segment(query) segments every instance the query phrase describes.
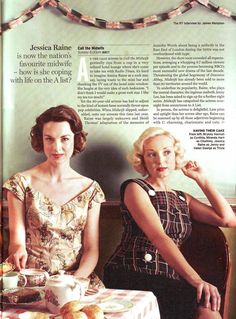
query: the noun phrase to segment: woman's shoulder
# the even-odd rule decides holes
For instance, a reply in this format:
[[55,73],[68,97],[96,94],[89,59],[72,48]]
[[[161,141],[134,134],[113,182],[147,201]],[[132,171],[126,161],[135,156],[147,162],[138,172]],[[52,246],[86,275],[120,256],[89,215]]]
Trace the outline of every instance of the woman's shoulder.
[[3,188],[10,190],[21,190],[23,193],[31,183],[33,175],[37,175],[37,168],[36,166],[34,167],[24,171],[22,171],[15,173],[6,180],[3,185]]
[[[96,202],[101,203],[105,201],[105,195],[100,185],[97,181],[90,178],[84,176],[80,176],[79,180],[82,181],[83,181],[83,188],[85,189],[84,194],[89,197],[89,201],[92,202]],[[90,202],[90,208],[92,207]]]
[[82,184],[86,184],[88,185],[92,183],[93,181],[94,183],[94,180],[90,178],[80,174],[76,172],[73,174],[73,178],[78,181],[84,183]]
[[12,175],[4,182],[3,187],[5,187],[5,185],[11,184],[15,183],[13,184],[23,184],[21,183],[25,184],[26,180],[26,176],[22,173],[24,172],[17,172]]
[[73,183],[76,188],[76,184],[79,188],[86,189],[87,189],[91,187],[95,182],[94,180],[90,178],[80,174],[75,171],[72,171],[68,176],[68,181],[69,183]]
[[146,190],[151,189],[152,189],[152,186],[150,185],[144,180],[140,178],[132,178],[128,179],[123,182],[122,182],[121,186],[121,190],[126,188],[129,184],[138,185],[142,187],[142,188]]
[[16,197],[22,201],[24,200],[25,193],[28,186],[28,181],[26,177],[20,172],[13,174],[9,179],[8,179],[4,182],[3,187],[3,191],[4,197],[7,197],[7,191],[9,191],[15,195]]
[[31,180],[34,176],[38,176],[40,174],[40,170],[41,164],[37,165],[33,167],[26,170],[22,171],[16,174],[19,176],[24,178],[28,180]]
[[143,179],[137,178],[131,178],[126,180],[121,184],[120,189],[121,198],[125,197],[124,196],[125,191],[128,185],[129,185],[129,189],[142,191],[147,192],[151,189],[152,189]]
[[78,187],[88,191],[92,192],[95,190],[101,190],[101,186],[100,185],[97,181],[86,176],[80,174],[75,171],[73,171],[70,177],[70,181],[74,183],[75,186],[78,185]]

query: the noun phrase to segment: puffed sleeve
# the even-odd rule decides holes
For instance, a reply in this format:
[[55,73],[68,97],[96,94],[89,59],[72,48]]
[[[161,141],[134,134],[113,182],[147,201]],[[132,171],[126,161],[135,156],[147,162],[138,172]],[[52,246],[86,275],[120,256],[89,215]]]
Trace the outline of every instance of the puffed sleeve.
[[9,191],[13,193],[20,201],[24,201],[25,195],[26,186],[24,182],[23,176],[16,174],[8,179],[3,185],[4,196],[8,191]]
[[94,180],[93,187],[92,194],[91,194],[89,202],[89,208],[91,208],[92,207],[94,202],[99,203],[105,202],[105,197],[104,193],[101,188],[99,184],[95,181]]

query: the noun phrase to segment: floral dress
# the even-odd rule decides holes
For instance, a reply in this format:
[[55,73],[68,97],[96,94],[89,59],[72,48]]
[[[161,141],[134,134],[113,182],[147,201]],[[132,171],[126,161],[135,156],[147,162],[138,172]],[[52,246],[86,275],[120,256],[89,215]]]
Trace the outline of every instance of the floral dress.
[[[49,198],[42,193],[34,189],[30,184],[26,177],[18,173],[6,181],[3,186],[5,190],[10,191],[20,200],[24,203],[25,209],[26,245],[28,255],[27,264],[27,268],[38,268],[43,269],[51,274],[55,274],[60,270],[73,271],[78,268],[83,249],[82,239],[83,231],[85,227],[88,213],[95,202],[101,203],[105,200],[103,192],[97,182],[93,181],[89,187],[63,205],[57,205]],[[91,274],[91,281],[99,281],[95,274]]]

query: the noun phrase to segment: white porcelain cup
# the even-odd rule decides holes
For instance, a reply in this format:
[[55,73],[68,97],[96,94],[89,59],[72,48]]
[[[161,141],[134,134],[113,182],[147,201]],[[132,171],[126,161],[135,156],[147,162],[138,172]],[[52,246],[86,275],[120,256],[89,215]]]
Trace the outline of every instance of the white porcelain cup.
[[13,289],[18,287],[18,283],[20,282],[21,283],[20,286],[25,286],[27,282],[27,280],[25,276],[24,275],[17,272],[10,272],[3,275],[2,278],[3,289]]
[[89,287],[90,279],[88,278],[81,277],[75,276],[75,277],[79,282],[81,285],[83,289],[83,295],[85,294]]

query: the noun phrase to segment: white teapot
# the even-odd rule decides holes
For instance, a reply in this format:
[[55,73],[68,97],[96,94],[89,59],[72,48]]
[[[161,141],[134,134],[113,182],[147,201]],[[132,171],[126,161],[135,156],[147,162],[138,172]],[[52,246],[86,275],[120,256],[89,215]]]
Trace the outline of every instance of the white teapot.
[[60,312],[60,308],[66,303],[73,300],[80,300],[83,296],[85,292],[83,286],[77,278],[71,275],[64,274],[64,271],[59,271],[59,275],[55,275],[50,277],[46,282],[45,289],[45,300],[47,309],[52,313],[57,314]]

